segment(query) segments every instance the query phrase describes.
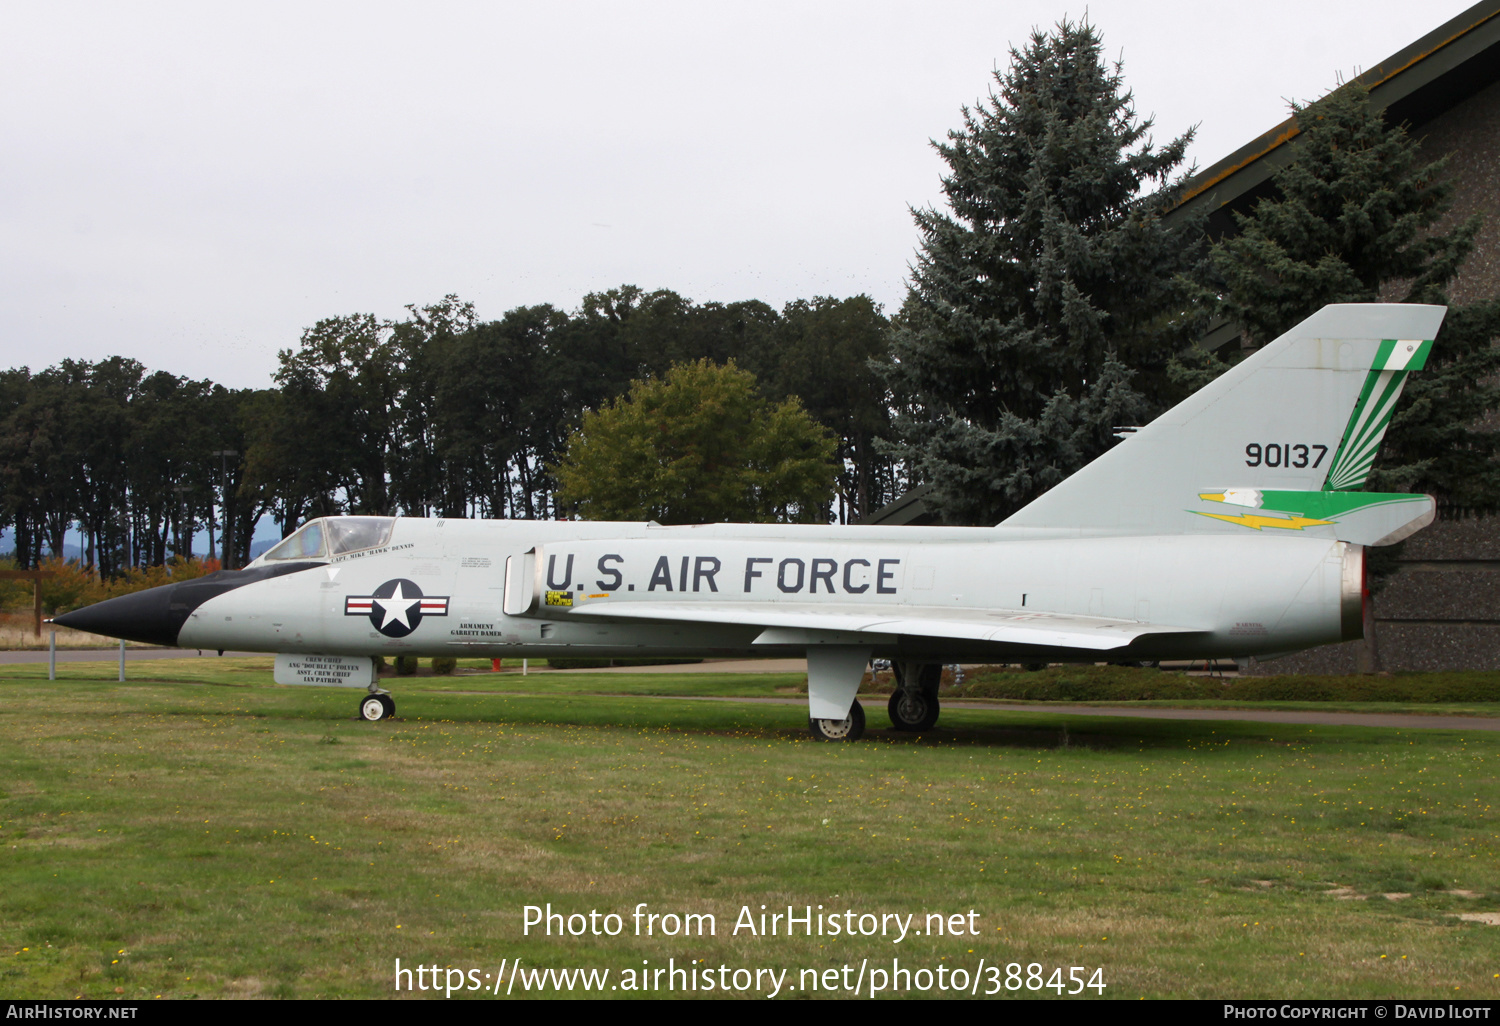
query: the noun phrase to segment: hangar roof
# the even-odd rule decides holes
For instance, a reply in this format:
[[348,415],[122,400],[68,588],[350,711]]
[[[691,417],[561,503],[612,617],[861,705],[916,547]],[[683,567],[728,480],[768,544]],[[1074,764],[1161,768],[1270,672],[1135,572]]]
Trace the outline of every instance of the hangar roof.
[[[1417,130],[1456,104],[1500,79],[1500,0],[1484,0],[1364,72],[1354,80],[1369,88],[1373,106],[1387,112],[1387,118]],[[1291,159],[1299,133],[1294,117],[1288,119],[1191,178],[1178,206],[1166,216],[1171,219],[1207,211],[1209,235],[1219,237],[1237,231],[1231,211],[1246,211],[1258,199],[1272,194],[1271,176]]]

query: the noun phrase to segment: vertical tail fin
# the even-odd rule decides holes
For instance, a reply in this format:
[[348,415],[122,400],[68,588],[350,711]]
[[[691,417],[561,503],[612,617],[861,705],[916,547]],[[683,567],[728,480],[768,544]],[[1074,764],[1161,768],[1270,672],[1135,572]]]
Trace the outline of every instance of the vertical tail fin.
[[1447,308],[1404,304],[1326,306],[1006,520],[1001,527],[1128,534],[1206,533],[1269,528],[1324,533],[1349,541],[1372,543],[1425,515],[1430,522],[1432,504],[1428,496],[1330,495],[1319,501],[1304,493],[1342,493],[1364,485],[1409,372],[1422,368]]

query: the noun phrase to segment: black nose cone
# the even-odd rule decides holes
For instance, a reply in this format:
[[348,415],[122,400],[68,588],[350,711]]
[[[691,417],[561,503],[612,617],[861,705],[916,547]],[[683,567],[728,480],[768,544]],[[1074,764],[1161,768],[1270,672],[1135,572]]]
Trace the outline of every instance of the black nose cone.
[[170,584],[103,601],[54,618],[54,623],[81,631],[154,645],[175,646],[179,632],[190,610],[173,601],[174,592],[182,585]]
[[114,598],[54,618],[54,623],[74,629],[153,645],[176,646],[180,630],[193,611],[210,599],[256,582],[319,568],[323,563],[299,561],[273,564],[242,570],[215,572],[204,577],[158,587]]

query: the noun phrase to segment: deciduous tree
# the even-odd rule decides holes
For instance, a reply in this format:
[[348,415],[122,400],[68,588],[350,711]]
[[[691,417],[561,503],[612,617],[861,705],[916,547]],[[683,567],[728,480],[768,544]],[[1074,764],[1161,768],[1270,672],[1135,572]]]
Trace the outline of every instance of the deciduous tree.
[[871,368],[872,361],[884,360],[889,352],[889,323],[870,297],[862,295],[843,299],[825,296],[786,304],[773,336],[774,348],[762,354],[762,366],[756,371],[773,397],[797,396],[815,419],[837,435],[839,515],[845,523],[859,518],[895,498],[898,478],[891,457],[876,450],[876,443],[891,437],[891,414],[885,384]]
[[561,486],[558,500],[574,506],[585,519],[654,520],[668,525],[730,521],[771,522],[817,522],[833,490],[835,440],[793,398],[775,405],[758,394],[755,376],[731,363],[721,366],[701,360],[673,366],[664,377],[633,382],[629,394],[585,415],[555,471]]

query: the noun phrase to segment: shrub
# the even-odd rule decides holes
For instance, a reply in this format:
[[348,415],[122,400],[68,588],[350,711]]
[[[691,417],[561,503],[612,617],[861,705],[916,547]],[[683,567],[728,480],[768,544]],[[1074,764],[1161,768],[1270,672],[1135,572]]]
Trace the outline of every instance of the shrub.
[[434,675],[452,675],[455,671],[457,667],[458,661],[455,657],[433,657],[431,661],[432,671]]
[[50,615],[96,602],[110,596],[104,582],[96,581],[91,570],[76,560],[64,560],[59,557],[50,557],[41,561],[38,569],[52,572],[54,576],[42,579],[41,588],[44,610]]
[[[859,688],[859,693],[869,695],[892,695],[896,689],[894,673],[888,669],[881,669],[873,673],[867,670],[863,676]],[[953,665],[943,664],[939,685],[939,689],[951,689],[956,685]],[[949,694],[950,690],[941,690],[941,694]],[[981,670],[992,670],[994,667],[985,667]],[[957,696],[962,691],[950,691]]]
[[403,654],[396,657],[395,663],[396,669],[396,673],[400,676],[411,676],[416,675],[418,669],[419,663],[418,657],[414,655]]
[[[162,566],[128,568],[116,577],[105,580],[96,579],[93,569],[76,559],[66,560],[59,557],[48,557],[42,560],[39,569],[51,571],[53,576],[42,580],[43,607],[50,616],[111,598],[167,584],[198,578],[220,570],[219,560],[174,557]],[[30,581],[11,582],[20,585],[20,589],[7,589],[0,593],[6,608],[29,608],[31,604]],[[5,569],[14,568],[12,562]]]
[[[33,601],[32,582],[28,580],[18,579],[16,580],[0,580],[0,609],[8,611],[24,611],[30,609]],[[0,570],[13,570],[18,569],[13,558],[0,559]]]

